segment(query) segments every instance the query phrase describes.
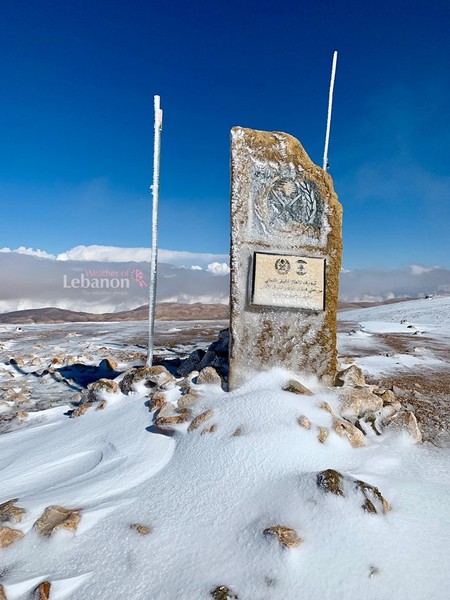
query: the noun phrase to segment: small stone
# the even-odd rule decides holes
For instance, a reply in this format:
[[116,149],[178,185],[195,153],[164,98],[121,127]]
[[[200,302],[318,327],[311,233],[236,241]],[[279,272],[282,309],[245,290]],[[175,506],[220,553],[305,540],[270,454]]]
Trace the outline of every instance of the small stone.
[[232,437],[238,437],[242,435],[242,429],[243,428],[239,427],[233,432]]
[[364,387],[366,384],[363,370],[357,365],[354,364],[349,367],[338,372],[336,376],[336,386],[339,387],[346,385],[349,386],[357,386]]
[[210,594],[214,600],[239,600],[237,595],[232,592],[229,587],[223,586],[219,586],[212,590],[211,590]]
[[326,493],[332,493],[340,496],[344,496],[344,492],[342,488],[342,481],[343,477],[342,474],[335,470],[331,469],[326,470],[318,473],[316,480],[317,485]]
[[333,428],[336,433],[341,437],[346,437],[350,443],[353,448],[360,447],[367,445],[364,434],[354,425],[342,419],[334,418],[333,421]]
[[363,510],[374,514],[378,513],[376,507],[377,505],[380,512],[385,513],[391,510],[391,506],[382,495],[378,488],[360,480],[355,480],[356,487],[364,496],[365,500],[362,506]]
[[190,390],[187,394],[181,397],[178,401],[178,406],[181,407],[186,407],[193,406],[198,400],[200,396],[198,392],[194,390]]
[[35,589],[33,595],[33,600],[49,600],[50,596],[51,584],[49,581],[44,581],[36,588]]
[[114,359],[110,358],[106,358],[102,360],[101,361],[99,365],[99,369],[111,371],[117,371],[118,369],[118,365],[116,361]]
[[313,392],[297,381],[292,379],[288,381],[286,385],[282,388],[284,389],[282,390],[293,393],[300,395],[312,396]]
[[328,428],[324,427],[318,427],[318,441],[323,444],[326,440],[328,438],[329,432]]
[[41,536],[49,536],[59,529],[66,529],[75,532],[81,519],[79,510],[69,509],[59,506],[48,506],[45,510],[41,517],[34,523],[34,527]]
[[175,407],[171,402],[165,402],[160,408],[158,413],[158,417],[164,417],[173,416]]
[[149,404],[149,411],[152,412],[161,408],[166,402],[166,394],[162,391],[156,391],[152,396],[150,401]]
[[214,368],[209,366],[201,370],[197,378],[197,385],[206,384],[221,385],[222,381],[220,376]]
[[158,365],[150,367],[141,367],[132,369],[126,372],[120,383],[120,388],[123,394],[127,394],[137,391],[139,384],[144,384],[147,388],[161,387],[170,383],[176,383],[175,379],[165,367]]
[[332,408],[328,402],[322,402],[320,406],[321,409],[325,410],[331,414],[332,415],[334,415],[334,412]]
[[375,576],[379,574],[379,570],[378,568],[374,566],[370,566],[369,569],[369,578],[373,578]]
[[301,544],[303,540],[299,537],[295,530],[284,526],[277,525],[268,528],[264,530],[264,535],[271,535],[275,536],[280,544],[285,548],[292,548],[297,547]]
[[349,476],[345,476],[338,472],[332,469],[328,469],[317,474],[316,481],[317,485],[326,493],[331,493],[343,497],[349,494],[362,494],[364,501],[361,506],[363,510],[374,514],[381,513],[385,513],[391,509],[390,505],[382,495],[378,488],[361,480],[357,480]]
[[143,535],[147,535],[151,533],[152,532],[152,528],[151,527],[136,523],[130,525],[130,528],[136,530],[139,534]]
[[355,386],[353,387],[343,387],[339,392],[339,400],[340,402],[339,411],[342,416],[350,418],[357,418],[362,416],[368,411],[374,412],[379,410],[383,407],[383,402],[382,398],[373,393],[369,386],[361,387]]
[[174,415],[172,416],[167,416],[159,417],[155,419],[154,423],[158,428],[163,429],[172,429],[174,425],[182,424],[188,420],[182,415]]
[[180,383],[179,381],[178,385],[182,391],[188,393],[191,388],[192,383],[195,378],[200,374],[197,370],[192,370]]
[[203,435],[207,433],[214,433],[217,429],[217,424],[214,424],[209,427],[204,429],[201,431],[201,435]]
[[189,408],[183,407],[175,407],[174,410],[175,414],[178,414],[183,416],[187,420],[191,418],[192,412]]
[[383,403],[383,405],[388,405],[392,404],[397,403],[397,400],[395,394],[390,390],[384,390],[381,396]]
[[27,512],[25,509],[14,506],[14,504],[18,501],[17,497],[1,504],[0,505],[0,523],[6,522],[10,522],[17,523],[21,522],[23,514]]
[[108,379],[102,378],[88,385],[89,395],[88,393],[88,398],[91,402],[99,400],[100,401],[105,399],[105,394],[117,394],[121,392],[119,385],[115,381]]
[[8,546],[24,536],[23,532],[19,530],[4,526],[0,526],[0,549]]
[[302,415],[297,420],[299,425],[304,428],[308,430],[311,429],[311,423],[309,420],[306,416]]
[[402,411],[393,416],[389,421],[385,429],[391,430],[404,431],[409,434],[416,443],[422,443],[422,433],[419,427],[417,420],[413,412]]
[[188,428],[188,431],[191,432],[195,430],[208,420],[213,416],[213,410],[209,410],[202,413],[193,419]]
[[86,403],[82,404],[73,411],[69,417],[74,418],[82,416],[89,408],[93,406],[94,405],[88,402],[84,402]]

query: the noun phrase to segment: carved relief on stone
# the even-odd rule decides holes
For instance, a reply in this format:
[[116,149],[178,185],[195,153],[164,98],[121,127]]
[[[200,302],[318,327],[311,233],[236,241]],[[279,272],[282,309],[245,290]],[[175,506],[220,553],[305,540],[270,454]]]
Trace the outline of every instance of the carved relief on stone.
[[301,177],[277,176],[268,184],[264,193],[257,196],[255,200],[255,215],[261,229],[275,233],[289,233],[298,228],[299,224],[303,228],[312,228],[316,230],[322,226],[323,202],[315,182]]

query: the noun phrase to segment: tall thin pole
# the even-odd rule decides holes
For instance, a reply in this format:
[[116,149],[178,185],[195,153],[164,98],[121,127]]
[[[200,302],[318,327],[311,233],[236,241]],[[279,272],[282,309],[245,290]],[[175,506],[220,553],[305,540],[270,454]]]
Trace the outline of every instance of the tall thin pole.
[[330,132],[332,111],[334,86],[336,70],[337,60],[338,51],[334,51],[333,57],[331,77],[329,92],[329,96],[328,111],[326,132],[324,152],[323,161],[323,168],[326,172],[328,169],[328,152]]
[[149,322],[147,366],[151,366],[153,361],[154,339],[154,331],[156,296],[157,270],[158,240],[158,213],[159,191],[160,163],[160,149],[162,125],[162,118],[163,112],[160,108],[160,96],[154,96],[154,145],[153,168],[153,183],[151,187],[152,193],[152,240],[151,263],[149,290]]

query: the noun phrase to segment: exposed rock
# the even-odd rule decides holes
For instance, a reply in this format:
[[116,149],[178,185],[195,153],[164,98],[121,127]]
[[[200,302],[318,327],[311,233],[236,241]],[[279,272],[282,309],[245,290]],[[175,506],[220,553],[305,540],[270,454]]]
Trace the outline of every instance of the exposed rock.
[[238,437],[242,435],[242,429],[243,428],[239,427],[233,432],[232,437]]
[[136,523],[130,525],[130,528],[136,530],[139,534],[143,535],[147,535],[151,533],[152,531],[152,527],[151,527]]
[[5,592],[4,589],[3,585],[0,584],[0,600],[8,600]]
[[118,369],[118,365],[116,361],[114,359],[110,358],[106,358],[102,360],[101,361],[99,365],[99,369],[111,371],[117,371]]
[[49,536],[59,529],[66,529],[72,531],[76,531],[81,518],[80,515],[80,511],[75,509],[68,509],[57,505],[47,507],[39,519],[34,523],[34,527],[41,536]]
[[333,421],[333,429],[339,436],[347,438],[352,446],[353,447],[360,447],[365,446],[366,443],[364,434],[355,426],[347,421],[342,419],[334,418]]
[[369,578],[373,578],[374,576],[379,574],[379,570],[378,568],[374,566],[370,566],[369,569]]
[[143,384],[148,388],[163,387],[169,384],[175,385],[176,381],[169,371],[164,366],[156,365],[157,366],[135,368],[127,371],[120,383],[121,391],[125,394],[138,391],[138,386]]
[[363,370],[357,365],[353,364],[347,368],[342,370],[337,373],[336,378],[336,386],[340,387],[345,385],[350,386],[357,386],[364,387],[366,384]]
[[185,377],[193,371],[199,371],[198,367],[202,359],[205,355],[205,351],[202,349],[196,349],[183,361],[178,369],[177,368],[176,375],[179,377]]
[[403,411],[392,416],[388,422],[386,426],[386,430],[404,431],[412,437],[414,441],[418,443],[422,443],[422,433],[420,429],[416,418],[413,412]]
[[103,410],[107,407],[108,402],[105,400],[101,400],[96,406],[96,411]]
[[110,379],[102,378],[88,385],[88,398],[90,402],[105,400],[105,394],[113,394],[120,393],[120,388],[118,384],[114,381]]
[[19,530],[4,526],[0,526],[0,549],[8,546],[24,536],[23,532]]
[[326,439],[328,438],[329,432],[328,428],[324,427],[318,427],[318,441],[321,443],[325,443]]
[[160,408],[158,413],[158,417],[160,417],[173,416],[175,407],[171,402],[165,402]]
[[32,600],[49,600],[50,596],[51,584],[49,581],[45,581],[41,583],[40,583],[38,587],[34,590],[32,598],[34,599]]
[[[382,390],[382,393],[378,394],[382,398],[383,404],[384,405],[393,404],[397,402],[397,400],[395,394],[390,390]],[[376,390],[375,393],[377,393]]]
[[14,506],[14,504],[18,501],[17,497],[1,504],[0,505],[0,523],[6,522],[10,522],[17,523],[21,522],[23,514],[27,511],[25,509]]
[[299,417],[298,417],[297,421],[300,426],[306,429],[311,429],[311,423],[307,417],[303,415]]
[[83,415],[89,408],[93,406],[93,404],[92,403],[84,402],[86,403],[82,404],[73,411],[70,416],[71,418],[75,418]]
[[345,497],[352,493],[361,494],[364,500],[361,506],[363,510],[375,514],[386,513],[391,509],[390,505],[382,495],[378,488],[361,480],[357,480],[347,475],[343,475],[337,471],[331,469],[317,473],[316,481],[317,485],[325,492]]
[[328,402],[322,402],[320,406],[321,409],[325,410],[330,413],[330,414],[334,416],[334,412],[332,408]]
[[154,424],[161,429],[172,429],[174,425],[177,425],[185,422],[188,420],[184,416],[180,415],[174,415],[172,416],[165,416],[159,417],[155,419]]
[[201,431],[201,435],[203,435],[207,433],[214,433],[217,429],[217,424],[214,424],[209,427],[204,429]]
[[299,395],[303,395],[312,396],[313,392],[307,388],[302,384],[296,380],[291,379],[287,383],[283,388],[283,390],[289,392],[294,393]]
[[214,600],[239,600],[237,595],[232,592],[229,587],[223,586],[219,586],[212,590],[211,590],[210,594]]
[[150,412],[152,412],[158,409],[162,408],[162,407],[166,402],[166,394],[162,391],[156,391],[152,396],[149,403],[149,408]]
[[316,480],[318,487],[322,489],[325,493],[332,493],[336,495],[345,496],[342,487],[342,474],[335,470],[331,469],[326,470],[318,473]]
[[363,387],[350,387],[346,386],[339,390],[339,394],[340,406],[339,411],[342,416],[352,418],[356,418],[364,415],[368,411],[377,411],[381,409],[383,405],[383,401],[382,398],[373,393],[370,387],[367,386]]
[[180,382],[178,383],[178,387],[185,393],[189,392],[190,389],[194,379],[200,374],[197,370],[193,370]]
[[194,390],[191,389],[187,394],[181,397],[178,401],[178,406],[181,407],[188,407],[194,405],[198,400],[200,396],[198,392]]
[[202,413],[193,419],[188,428],[188,431],[191,432],[195,430],[208,420],[213,416],[213,410],[209,410]]
[[303,541],[298,535],[295,530],[284,526],[277,525],[268,528],[264,530],[264,535],[270,535],[275,536],[280,544],[285,548],[293,548],[299,546]]
[[189,408],[185,407],[175,407],[174,410],[175,414],[178,414],[183,416],[187,419],[190,419],[192,412]]
[[200,372],[197,378],[197,385],[204,384],[208,384],[221,385],[222,381],[220,376],[214,368],[210,366],[203,368]]

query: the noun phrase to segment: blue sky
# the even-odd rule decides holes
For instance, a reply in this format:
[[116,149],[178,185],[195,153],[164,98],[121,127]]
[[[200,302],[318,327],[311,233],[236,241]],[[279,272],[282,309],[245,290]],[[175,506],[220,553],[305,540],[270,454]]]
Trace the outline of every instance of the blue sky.
[[156,2],[149,0],[106,1],[74,0],[3,0],[0,6],[1,97],[0,128],[0,247],[32,246],[55,254],[82,243],[142,247],[150,244],[150,196],[153,132],[153,94],[161,94],[164,113],[161,190],[160,245],[164,248],[197,252],[227,253],[229,244],[229,130],[234,125],[287,132],[299,138],[314,161],[321,165],[332,51],[339,50],[329,169],[344,209],[344,264],[347,268],[394,267],[410,263],[450,266],[449,130],[450,78],[448,66],[450,17],[447,2],[296,1]]

